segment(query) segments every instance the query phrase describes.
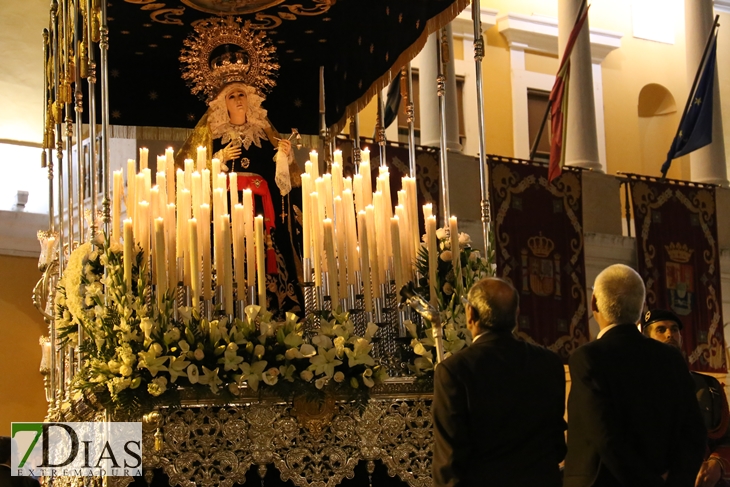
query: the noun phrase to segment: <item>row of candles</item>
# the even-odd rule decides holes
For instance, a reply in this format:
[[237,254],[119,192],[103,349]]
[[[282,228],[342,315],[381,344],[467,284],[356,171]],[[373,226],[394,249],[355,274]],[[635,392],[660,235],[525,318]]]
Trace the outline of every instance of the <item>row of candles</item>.
[[[190,289],[192,305],[198,307],[201,300],[211,304],[213,283],[226,314],[233,315],[235,302],[266,306],[265,246],[263,216],[254,216],[253,194],[249,189],[242,190],[243,202],[238,201],[237,174],[221,172],[218,159],[212,159],[211,170],[207,169],[207,149],[200,147],[195,160],[185,160],[184,169],[175,169],[172,148],[157,159],[156,185],[152,187],[147,148],[140,149],[139,172],[135,160],[128,160],[126,196],[122,169],[114,172],[111,242],[124,242],[124,273],[127,286],[131,288],[133,255],[137,244],[142,250],[160,305],[166,292],[181,284]],[[342,152],[336,150],[330,172],[319,176],[318,154],[312,150],[302,178],[303,251],[305,280],[330,297],[333,308],[349,306],[345,299],[354,293],[363,294],[365,311],[370,313],[393,282],[397,291],[415,276],[414,264],[421,246],[418,218],[416,179],[403,176],[396,206],[391,200],[390,177],[387,166],[380,166],[373,191],[369,151],[365,148],[357,175],[343,178]],[[436,236],[436,217],[430,203],[423,206],[429,262],[429,282],[435,286],[439,251]],[[452,217],[449,223],[451,234],[459,238],[456,218]],[[452,258],[458,273],[458,244],[452,246]],[[127,217],[121,225],[122,199],[126,204]],[[210,249],[210,231],[213,227],[213,258]],[[432,304],[435,304],[436,289],[431,289]]]

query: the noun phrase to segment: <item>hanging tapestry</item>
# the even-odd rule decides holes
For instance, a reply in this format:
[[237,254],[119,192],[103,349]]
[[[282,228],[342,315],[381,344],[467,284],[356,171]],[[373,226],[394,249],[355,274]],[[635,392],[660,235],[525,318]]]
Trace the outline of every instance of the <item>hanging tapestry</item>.
[[[423,204],[432,203],[434,215],[439,215],[440,192],[439,173],[440,169],[439,160],[439,148],[416,146],[416,172],[417,200],[419,212],[419,230],[421,235],[425,234],[425,224],[421,210]],[[386,162],[390,175],[391,197],[393,205],[397,204],[398,198],[397,192],[403,188],[401,178],[410,174],[409,161],[409,150],[407,144],[398,144],[389,142],[386,147]],[[344,177],[355,175],[355,166],[353,162],[352,140],[338,138],[336,144],[343,154],[343,173]],[[371,161],[371,177],[374,192],[380,164],[379,146],[370,139],[361,138],[361,149],[369,148]]]
[[646,284],[648,309],[672,309],[683,322],[683,347],[692,371],[726,373],[721,301],[719,256],[715,199],[715,189],[711,186],[678,184],[674,182],[632,177],[629,181],[637,235],[638,269]]
[[570,354],[579,346],[589,341],[585,275],[583,227],[582,222],[582,188],[581,171],[568,168],[552,184],[547,181],[547,165],[499,157],[488,157],[490,181],[490,203],[496,246],[497,275],[511,282],[520,294],[520,315],[518,321],[517,335],[528,342],[544,346],[560,355],[566,363]]

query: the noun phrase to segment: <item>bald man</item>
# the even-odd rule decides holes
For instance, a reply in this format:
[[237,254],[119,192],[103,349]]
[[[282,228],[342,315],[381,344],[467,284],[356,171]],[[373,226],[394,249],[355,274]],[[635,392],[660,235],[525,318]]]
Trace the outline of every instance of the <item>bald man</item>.
[[433,486],[556,487],[561,484],[559,464],[565,456],[564,423],[565,374],[562,362],[556,354],[543,348],[518,341],[512,333],[517,323],[519,296],[512,285],[502,279],[486,278],[474,285],[469,293],[466,308],[467,327],[475,338],[470,346],[448,358],[436,367],[434,380],[433,419],[434,423]]

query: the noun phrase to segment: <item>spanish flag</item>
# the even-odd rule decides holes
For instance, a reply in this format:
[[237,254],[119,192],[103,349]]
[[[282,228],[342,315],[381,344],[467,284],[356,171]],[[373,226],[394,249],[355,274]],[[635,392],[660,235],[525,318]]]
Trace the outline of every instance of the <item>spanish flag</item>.
[[551,91],[549,100],[550,106],[551,134],[551,144],[548,175],[548,180],[551,181],[560,175],[565,161],[565,132],[564,128],[567,122],[568,104],[568,94],[570,71],[570,58],[575,43],[587,18],[588,8],[584,2],[571,32],[562,57],[554,85]]

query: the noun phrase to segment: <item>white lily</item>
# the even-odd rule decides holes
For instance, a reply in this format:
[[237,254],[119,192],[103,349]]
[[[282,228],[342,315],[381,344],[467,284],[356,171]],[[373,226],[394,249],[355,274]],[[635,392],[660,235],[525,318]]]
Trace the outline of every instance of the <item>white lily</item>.
[[204,376],[199,378],[199,383],[208,385],[213,393],[217,393],[219,388],[218,385],[222,384],[222,381],[218,375],[219,368],[211,370],[204,366],[202,366]]
[[267,365],[267,361],[258,361],[251,364],[245,362],[241,364],[240,369],[242,373],[239,379],[239,383],[245,381],[252,390],[257,391],[259,383],[262,379],[262,375]]
[[348,366],[352,368],[357,365],[362,364],[373,366],[375,365],[374,359],[369,355],[373,345],[364,338],[357,338],[354,344],[353,350],[347,349],[345,350],[348,357]]
[[333,377],[335,367],[342,364],[342,361],[337,360],[336,349],[326,350],[320,347],[316,356],[310,358],[310,370],[314,370],[316,375],[324,374],[328,378]]
[[174,384],[178,376],[186,376],[185,368],[189,368],[190,362],[184,359],[184,357],[177,357],[171,356],[170,361],[168,365],[168,371],[171,377],[171,382]]

